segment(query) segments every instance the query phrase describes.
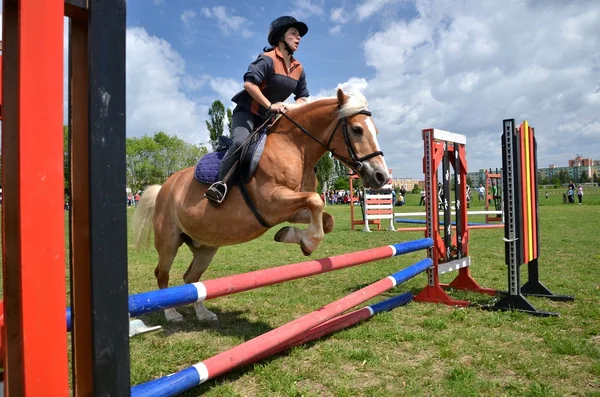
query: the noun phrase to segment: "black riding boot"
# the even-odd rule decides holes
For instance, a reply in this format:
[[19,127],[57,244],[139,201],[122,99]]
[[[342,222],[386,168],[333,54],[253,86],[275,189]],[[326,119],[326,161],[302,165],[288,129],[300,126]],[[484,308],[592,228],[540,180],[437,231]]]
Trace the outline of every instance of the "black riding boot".
[[228,187],[227,183],[236,172],[239,162],[239,156],[240,150],[236,150],[236,147],[232,146],[225,155],[219,170],[217,181],[212,184],[204,195],[214,207],[219,207],[227,195]]

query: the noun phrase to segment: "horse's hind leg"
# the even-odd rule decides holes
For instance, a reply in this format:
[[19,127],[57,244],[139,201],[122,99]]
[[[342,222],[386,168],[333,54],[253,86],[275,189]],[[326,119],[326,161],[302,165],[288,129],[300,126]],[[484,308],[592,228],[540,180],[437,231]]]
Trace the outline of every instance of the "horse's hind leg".
[[[184,275],[184,281],[188,284],[198,282],[203,273],[206,271],[218,249],[218,247],[209,247],[205,246],[201,247],[195,247],[192,243],[188,243],[188,246],[194,255],[191,263]],[[206,309],[203,302],[196,302],[194,305],[196,315],[199,321],[214,325],[218,325],[218,319],[216,314]]]

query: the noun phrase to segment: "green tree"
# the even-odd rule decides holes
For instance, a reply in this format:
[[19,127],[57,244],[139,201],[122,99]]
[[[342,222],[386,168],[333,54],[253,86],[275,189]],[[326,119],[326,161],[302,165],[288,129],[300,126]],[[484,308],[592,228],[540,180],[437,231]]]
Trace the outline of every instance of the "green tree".
[[138,138],[126,138],[126,145],[127,184],[134,191],[142,190],[146,185],[163,183],[168,177],[179,170],[186,168],[195,164],[199,158],[208,152],[207,148],[203,146],[192,145],[175,136],[171,136],[162,131],[155,133],[154,137],[145,136]]
[[549,179],[547,178],[549,177],[543,177],[541,181],[542,185],[549,185],[550,183]]
[[563,170],[560,170],[558,176],[559,178],[561,183],[567,183],[569,180],[569,175],[567,171]]
[[473,187],[473,182],[470,176],[467,176],[466,181],[467,181],[467,185],[471,187]]
[[329,181],[331,177],[334,165],[334,160],[328,152],[320,158],[316,165],[316,172],[318,184],[317,188],[317,192],[321,193],[323,192],[323,188],[329,185]]
[[552,185],[553,183],[554,187],[559,188],[561,187],[561,181],[559,176],[557,175],[555,175],[552,180]]
[[[333,184],[333,188],[336,190],[349,190],[349,177],[347,176],[343,176],[336,178],[336,179]],[[353,182],[353,188],[354,186],[354,180]]]
[[64,173],[63,171],[64,179],[64,187],[65,193],[70,191],[70,146],[69,131],[68,126],[64,125],[63,128],[63,165]]
[[218,143],[218,138],[223,135],[224,129],[224,121],[226,114],[225,108],[223,104],[220,100],[215,100],[212,104],[208,111],[208,113],[210,120],[207,120],[206,123],[207,128],[210,134],[210,142],[213,150],[216,150]]
[[590,181],[590,179],[588,175],[587,171],[584,170],[581,174],[579,180],[580,183],[586,183]]
[[232,110],[229,108],[227,108],[226,115],[227,115],[229,136],[233,138],[232,116]]

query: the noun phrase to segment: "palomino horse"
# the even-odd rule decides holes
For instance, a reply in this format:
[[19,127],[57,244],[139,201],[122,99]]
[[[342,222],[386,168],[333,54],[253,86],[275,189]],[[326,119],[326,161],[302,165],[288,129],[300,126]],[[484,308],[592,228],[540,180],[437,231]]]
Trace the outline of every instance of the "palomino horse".
[[[324,202],[316,191],[317,182],[314,167],[327,150],[360,175],[366,187],[381,188],[389,179],[388,169],[377,141],[377,131],[368,111],[366,99],[360,94],[348,96],[339,89],[336,97],[317,100],[289,110],[270,127],[262,156],[256,170],[246,187],[260,215],[271,227],[284,222],[309,224],[305,230],[285,225],[273,238],[279,242],[299,244],[304,254],[308,255],[315,251],[325,234],[332,231],[334,224],[333,216],[323,212]],[[155,270],[159,289],[168,287],[170,268],[180,246],[185,243],[193,253],[193,259],[184,275],[185,283],[196,283],[208,267],[220,246],[238,244],[258,238],[270,228],[262,225],[244,200],[239,188],[232,188],[219,208],[214,208],[203,195],[208,187],[194,180],[194,166],[174,173],[162,186],[153,185],[146,188],[136,209],[133,220],[135,246],[148,242],[152,226],[154,231],[154,244],[158,254],[158,264]],[[194,304],[199,321],[216,322],[218,317],[199,302]],[[165,310],[167,321],[182,321],[182,316],[173,307]]]

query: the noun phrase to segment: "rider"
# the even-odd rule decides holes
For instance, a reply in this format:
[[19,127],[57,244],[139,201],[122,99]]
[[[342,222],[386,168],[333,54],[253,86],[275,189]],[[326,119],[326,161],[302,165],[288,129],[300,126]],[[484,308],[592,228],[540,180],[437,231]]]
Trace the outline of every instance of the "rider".
[[297,21],[294,17],[284,16],[274,20],[269,27],[268,41],[271,47],[265,47],[262,53],[248,66],[248,70],[244,75],[244,89],[233,96],[231,100],[237,104],[233,112],[232,124],[233,132],[233,142],[224,157],[219,172],[218,181],[211,185],[204,196],[217,208],[223,201],[227,192],[227,182],[236,171],[242,144],[254,129],[259,126],[273,113],[283,113],[287,110],[284,102],[292,93],[297,103],[301,104],[306,103],[309,93],[306,84],[306,77],[302,65],[293,55],[298,48],[301,39],[309,29],[304,22]]
[[236,94],[231,100],[237,104],[233,112],[232,122],[233,136],[233,142],[225,155],[218,174],[218,180],[209,187],[205,195],[216,208],[221,204],[227,193],[227,182],[236,171],[242,144],[253,130],[260,125],[273,113],[283,113],[287,110],[284,102],[292,93],[297,103],[301,104],[306,103],[309,93],[307,87],[304,69],[300,62],[292,56],[298,48],[301,39],[308,31],[307,25],[290,16],[282,16],[271,22],[268,35],[268,42],[271,47],[265,47],[262,53],[249,66],[247,71],[244,75],[244,89]]

